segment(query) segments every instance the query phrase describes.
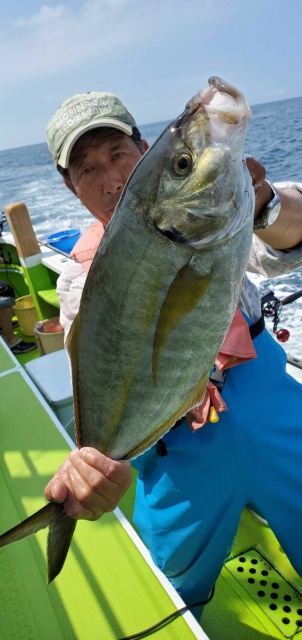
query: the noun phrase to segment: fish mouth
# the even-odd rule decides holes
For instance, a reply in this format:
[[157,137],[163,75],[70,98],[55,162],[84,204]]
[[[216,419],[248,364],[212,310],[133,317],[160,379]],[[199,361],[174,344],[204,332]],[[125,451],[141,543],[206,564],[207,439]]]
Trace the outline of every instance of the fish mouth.
[[208,81],[209,86],[204,90],[198,92],[187,102],[185,110],[179,117],[174,126],[175,129],[180,129],[199,111],[203,111],[206,117],[209,121],[218,119],[227,124],[236,125],[249,119],[251,115],[251,111],[242,93],[235,87],[217,76],[211,76]]

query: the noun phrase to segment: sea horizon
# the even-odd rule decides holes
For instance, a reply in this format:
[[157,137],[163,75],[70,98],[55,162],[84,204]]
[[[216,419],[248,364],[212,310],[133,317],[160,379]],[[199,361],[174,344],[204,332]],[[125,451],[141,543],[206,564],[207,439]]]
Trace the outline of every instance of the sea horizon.
[[[302,99],[302,96],[295,96],[297,97],[286,98],[254,104],[255,105],[249,105],[253,116],[253,109],[264,106],[274,105],[274,104],[282,102],[288,102],[294,100]],[[43,141],[23,145],[19,146],[15,146],[4,148],[0,148],[0,153],[14,150],[27,148],[40,145],[47,144],[46,139]],[[155,121],[148,123],[138,123],[139,130],[142,128],[158,126],[162,124],[164,125],[172,120],[177,114],[168,118],[163,120]]]

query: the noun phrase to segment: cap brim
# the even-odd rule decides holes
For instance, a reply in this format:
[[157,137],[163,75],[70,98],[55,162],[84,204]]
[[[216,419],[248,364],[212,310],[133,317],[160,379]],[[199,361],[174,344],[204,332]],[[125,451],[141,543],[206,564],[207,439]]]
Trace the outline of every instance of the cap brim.
[[86,132],[93,129],[101,127],[111,127],[115,129],[119,130],[128,135],[131,136],[133,132],[133,127],[125,123],[114,118],[103,118],[98,121],[96,120],[86,125],[80,127],[77,131],[72,133],[67,139],[63,146],[60,154],[57,161],[58,165],[65,169],[68,167],[70,156],[72,149],[77,140]]

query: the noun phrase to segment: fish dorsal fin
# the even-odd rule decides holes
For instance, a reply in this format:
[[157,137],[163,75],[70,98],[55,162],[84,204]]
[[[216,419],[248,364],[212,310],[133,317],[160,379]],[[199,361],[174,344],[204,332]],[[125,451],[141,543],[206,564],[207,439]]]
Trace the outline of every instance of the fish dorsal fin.
[[153,347],[152,364],[153,379],[156,383],[161,352],[169,335],[173,330],[177,324],[181,322],[196,306],[206,291],[211,279],[211,273],[200,275],[196,269],[194,264],[194,260],[191,259],[177,274],[168,291],[161,308],[160,313],[155,332]]
[[80,418],[78,400],[78,395],[77,391],[78,387],[78,347],[79,343],[80,321],[80,310],[74,321],[67,337],[66,343],[68,352],[70,357],[72,378],[73,396],[74,414],[75,430],[77,446],[80,447],[82,446],[81,439]]

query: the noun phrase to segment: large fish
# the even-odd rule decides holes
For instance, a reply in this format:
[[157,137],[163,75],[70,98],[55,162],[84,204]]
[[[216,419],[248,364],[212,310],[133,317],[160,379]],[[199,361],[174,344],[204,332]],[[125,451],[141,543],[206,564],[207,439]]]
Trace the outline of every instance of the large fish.
[[[217,77],[211,77],[207,88],[194,96],[187,104],[184,112],[166,128],[135,168],[127,183],[113,217],[100,244],[87,278],[78,315],[67,338],[72,367],[75,420],[78,446],[90,445],[115,459],[132,459],[153,445],[188,411],[202,402],[206,390],[209,374],[233,318],[249,256],[253,224],[254,192],[243,155],[245,132],[250,112],[242,93]],[[0,538],[0,547],[49,525],[48,548],[48,577],[51,581],[62,569],[76,522],[66,515],[61,505],[50,504]]]

